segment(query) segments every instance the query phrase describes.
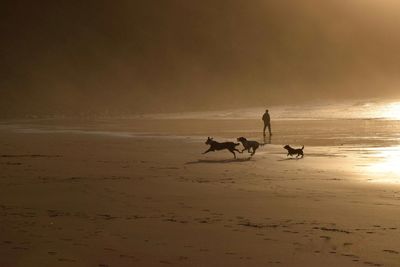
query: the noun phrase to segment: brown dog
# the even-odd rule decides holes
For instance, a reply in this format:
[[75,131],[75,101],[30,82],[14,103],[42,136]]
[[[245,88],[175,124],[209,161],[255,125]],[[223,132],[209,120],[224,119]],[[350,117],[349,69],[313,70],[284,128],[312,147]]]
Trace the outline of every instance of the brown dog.
[[262,146],[265,144],[260,144],[260,143],[256,141],[252,141],[248,140],[247,139],[243,137],[239,137],[238,139],[237,137],[237,141],[241,142],[244,148],[241,152],[241,153],[246,150],[250,153],[251,153],[251,156],[253,156],[258,148],[260,147],[258,146]]
[[292,156],[296,154],[297,154],[296,158],[298,158],[300,155],[302,159],[304,156],[303,150],[304,148],[304,144],[301,149],[295,149],[289,146],[290,145],[284,145],[286,146],[282,147],[288,151],[287,156]]
[[239,143],[229,142],[224,142],[220,143],[216,141],[213,140],[213,138],[208,137],[205,143],[205,144],[210,145],[210,148],[206,151],[203,154],[207,153],[211,151],[221,150],[226,149],[230,151],[234,156],[235,160],[236,158],[236,154],[233,152],[236,151],[240,153],[241,153],[240,151],[236,149],[236,146],[240,145]]

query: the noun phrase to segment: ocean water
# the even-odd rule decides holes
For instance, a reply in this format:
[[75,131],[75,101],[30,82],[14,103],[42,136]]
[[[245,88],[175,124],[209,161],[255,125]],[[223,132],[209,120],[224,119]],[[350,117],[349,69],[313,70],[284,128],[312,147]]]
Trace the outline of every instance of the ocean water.
[[293,105],[285,105],[237,109],[222,110],[199,112],[192,112],[153,114],[145,114],[140,116],[141,118],[152,119],[214,119],[218,120],[235,119],[259,119],[267,107],[274,120],[323,120],[354,119],[369,119],[392,120],[400,120],[400,101],[364,100],[362,101],[320,102],[311,104]]
[[389,101],[356,101],[321,103],[314,105],[309,104],[286,106],[273,106],[269,107],[272,123],[273,137],[269,140],[264,140],[261,132],[263,125],[261,118],[264,111],[263,107],[214,111],[176,113],[148,114],[137,116],[79,119],[57,119],[13,121],[0,122],[0,128],[13,130],[20,133],[31,133],[85,134],[131,138],[192,138],[200,140],[208,136],[229,140],[235,140],[238,136],[243,136],[273,144],[292,144],[314,146],[335,146],[350,145],[366,147],[388,147],[400,145],[400,101]]

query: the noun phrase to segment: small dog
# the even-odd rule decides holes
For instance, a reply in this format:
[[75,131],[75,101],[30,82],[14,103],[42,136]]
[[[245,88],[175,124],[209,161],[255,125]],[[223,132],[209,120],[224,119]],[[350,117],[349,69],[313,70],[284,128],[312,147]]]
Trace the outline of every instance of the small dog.
[[295,149],[289,146],[290,145],[284,145],[286,146],[282,147],[288,151],[287,156],[292,156],[296,154],[297,154],[296,158],[298,158],[300,155],[302,159],[304,156],[303,150],[304,148],[304,144],[301,149]]
[[233,154],[235,159],[236,159],[236,155],[234,151],[241,153],[240,151],[236,149],[236,146],[240,145],[239,143],[229,142],[224,142],[220,143],[216,141],[213,140],[213,138],[208,137],[205,143],[205,144],[210,145],[210,148],[202,154],[205,154],[211,151],[227,149],[228,150]]
[[238,139],[237,137],[237,141],[241,142],[244,148],[241,152],[242,153],[246,150],[247,150],[249,154],[250,152],[252,157],[253,156],[258,148],[260,147],[258,146],[262,146],[265,144],[260,144],[260,143],[256,141],[252,141],[248,140],[247,139],[243,137],[239,137]]

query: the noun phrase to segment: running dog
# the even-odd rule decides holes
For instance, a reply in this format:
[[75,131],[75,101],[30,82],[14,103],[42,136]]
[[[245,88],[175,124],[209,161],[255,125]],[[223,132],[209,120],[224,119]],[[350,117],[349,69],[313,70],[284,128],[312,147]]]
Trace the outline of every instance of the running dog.
[[224,142],[220,143],[216,141],[213,140],[213,138],[208,137],[205,143],[205,144],[210,145],[210,148],[206,151],[202,153],[205,154],[211,151],[221,150],[226,149],[230,151],[234,156],[235,160],[236,159],[236,155],[234,151],[241,153],[240,151],[236,149],[236,146],[240,145],[239,143],[229,142]]
[[250,152],[252,157],[253,156],[258,148],[260,147],[258,146],[262,146],[265,144],[260,144],[260,143],[256,141],[252,141],[248,140],[247,139],[243,137],[239,137],[238,139],[237,137],[237,141],[241,142],[244,148],[241,152],[242,153],[246,150],[247,150],[249,154]]
[[295,149],[289,146],[290,145],[284,145],[286,146],[282,147],[288,151],[287,156],[288,157],[289,155],[292,156],[297,154],[296,158],[298,158],[300,155],[302,159],[304,156],[303,150],[304,148],[304,144],[301,149]]

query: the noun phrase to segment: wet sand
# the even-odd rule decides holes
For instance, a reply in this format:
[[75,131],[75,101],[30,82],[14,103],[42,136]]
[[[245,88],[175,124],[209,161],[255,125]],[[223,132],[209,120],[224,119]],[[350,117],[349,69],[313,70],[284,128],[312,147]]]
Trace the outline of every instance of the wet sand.
[[[242,153],[236,161],[225,151],[201,155],[207,148],[201,136],[207,131],[222,136],[234,136],[243,132],[216,131],[213,123],[196,131],[180,130],[177,138],[165,138],[161,133],[174,133],[179,127],[170,122],[163,126],[148,126],[162,129],[155,133],[146,134],[148,129],[135,128],[140,134],[125,136],[111,133],[133,133],[130,128],[93,125],[93,129],[102,129],[100,134],[85,134],[73,132],[82,129],[74,124],[68,127],[69,132],[54,125],[3,127],[0,132],[0,266],[252,266],[400,266],[400,260],[400,203],[400,185],[393,183],[380,183],[368,182],[373,177],[364,172],[362,157],[352,157],[353,145],[338,147],[332,145],[320,146],[323,142],[312,144],[297,136],[279,135],[283,130],[278,125],[271,145],[265,145],[252,159]],[[284,140],[306,142],[306,158],[299,160],[288,159],[280,144]]]

